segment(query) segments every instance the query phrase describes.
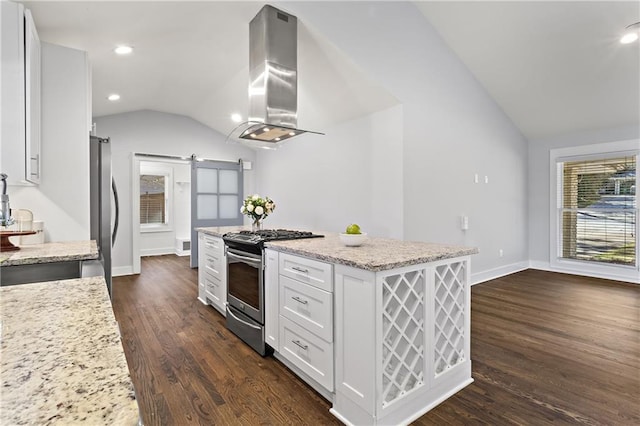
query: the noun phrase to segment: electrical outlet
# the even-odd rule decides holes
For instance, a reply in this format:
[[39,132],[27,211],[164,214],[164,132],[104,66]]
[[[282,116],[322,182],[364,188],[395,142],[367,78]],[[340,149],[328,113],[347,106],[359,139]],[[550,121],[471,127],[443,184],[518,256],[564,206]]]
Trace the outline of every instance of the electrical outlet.
[[488,175],[485,175],[484,179],[485,183],[486,184],[490,183],[489,182],[489,178]]
[[474,183],[477,184],[479,183],[479,177],[477,173],[474,176]]
[[499,257],[503,257],[503,249],[499,249]]

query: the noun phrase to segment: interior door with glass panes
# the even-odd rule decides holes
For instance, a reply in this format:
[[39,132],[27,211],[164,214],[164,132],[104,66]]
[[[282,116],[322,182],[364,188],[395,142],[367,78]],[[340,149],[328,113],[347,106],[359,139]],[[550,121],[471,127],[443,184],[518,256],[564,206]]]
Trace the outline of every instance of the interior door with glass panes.
[[199,160],[193,159],[191,166],[191,268],[198,267],[198,235],[194,228],[203,227],[230,226],[239,226],[243,224],[243,217],[240,211],[243,200],[243,169],[241,161],[235,163],[220,161]]

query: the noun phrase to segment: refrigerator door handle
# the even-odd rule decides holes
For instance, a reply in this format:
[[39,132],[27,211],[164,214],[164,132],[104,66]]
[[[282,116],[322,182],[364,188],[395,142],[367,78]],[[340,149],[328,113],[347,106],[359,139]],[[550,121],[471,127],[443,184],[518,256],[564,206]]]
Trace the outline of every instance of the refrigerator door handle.
[[114,195],[115,207],[115,218],[114,229],[112,235],[112,247],[114,246],[116,239],[118,229],[119,225],[119,202],[118,193],[116,185],[115,180],[116,179],[112,178],[112,190]]

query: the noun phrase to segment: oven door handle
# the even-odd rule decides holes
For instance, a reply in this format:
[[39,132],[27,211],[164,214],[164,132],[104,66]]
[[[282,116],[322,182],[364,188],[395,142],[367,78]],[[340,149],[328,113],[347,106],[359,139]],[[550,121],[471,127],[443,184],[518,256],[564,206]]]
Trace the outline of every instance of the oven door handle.
[[241,256],[229,250],[227,250],[227,255],[230,259],[231,258],[245,262],[250,264],[253,266],[254,264],[256,268],[260,268],[261,260],[259,260],[252,258],[244,256]]
[[245,325],[257,330],[262,330],[261,327],[252,324],[245,321],[233,314],[229,307],[229,303],[226,303],[226,312],[230,315],[237,321]]

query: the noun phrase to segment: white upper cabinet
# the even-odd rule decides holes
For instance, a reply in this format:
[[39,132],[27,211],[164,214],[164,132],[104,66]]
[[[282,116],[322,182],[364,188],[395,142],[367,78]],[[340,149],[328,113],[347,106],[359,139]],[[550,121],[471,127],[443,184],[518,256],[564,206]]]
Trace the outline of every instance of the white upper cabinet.
[[40,162],[41,150],[41,47],[40,42],[32,16],[29,10],[25,10],[25,102],[25,126],[26,132],[25,147],[26,151],[25,155],[26,163],[25,180],[35,183],[40,183],[41,175],[41,166]]
[[0,130],[0,171],[9,175],[8,184],[40,183],[40,125],[41,70],[40,59],[40,42],[30,12],[20,4],[3,1],[0,5],[1,38],[0,36],[0,55],[2,70],[0,77]]

